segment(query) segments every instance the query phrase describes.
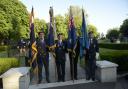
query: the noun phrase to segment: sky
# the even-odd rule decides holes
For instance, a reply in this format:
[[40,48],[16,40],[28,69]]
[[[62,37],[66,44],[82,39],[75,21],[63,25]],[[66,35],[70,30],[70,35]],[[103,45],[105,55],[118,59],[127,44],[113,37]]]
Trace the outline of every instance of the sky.
[[88,15],[87,22],[88,20],[88,24],[91,24],[97,27],[98,32],[106,34],[109,29],[117,27],[118,29],[125,19],[128,19],[128,0],[20,0],[26,7],[29,12],[30,12],[33,5],[35,13],[35,17],[36,17],[40,19],[44,19],[47,23],[49,20],[49,7],[52,6],[53,6],[55,16],[56,15],[60,14],[64,16],[64,15],[67,11],[71,4],[76,6],[83,7],[86,11]]

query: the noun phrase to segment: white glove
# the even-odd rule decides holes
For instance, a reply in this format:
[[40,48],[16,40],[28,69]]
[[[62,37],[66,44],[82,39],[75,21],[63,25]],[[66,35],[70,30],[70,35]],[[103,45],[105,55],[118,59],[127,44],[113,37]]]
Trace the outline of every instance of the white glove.
[[99,54],[100,53],[96,52],[96,60],[99,60],[100,58]]

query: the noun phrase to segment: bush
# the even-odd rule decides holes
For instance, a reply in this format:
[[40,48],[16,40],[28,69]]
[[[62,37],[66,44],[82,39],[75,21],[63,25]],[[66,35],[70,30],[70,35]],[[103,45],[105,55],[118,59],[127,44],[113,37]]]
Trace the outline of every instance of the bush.
[[118,64],[119,65],[118,70],[119,71],[128,71],[128,50],[116,50],[108,49],[100,48],[100,58],[103,60],[107,60]]
[[6,51],[8,47],[9,46],[0,46],[0,53],[2,51]]
[[7,71],[9,69],[13,67],[18,67],[19,65],[19,60],[15,58],[0,58],[0,75]]
[[128,50],[128,44],[124,43],[119,44],[115,43],[99,43],[99,47],[102,48],[112,49],[121,50]]

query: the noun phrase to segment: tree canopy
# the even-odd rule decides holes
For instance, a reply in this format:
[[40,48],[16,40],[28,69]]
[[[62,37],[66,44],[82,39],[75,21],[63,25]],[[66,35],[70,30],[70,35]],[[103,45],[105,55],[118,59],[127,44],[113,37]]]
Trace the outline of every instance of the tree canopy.
[[[0,39],[10,39],[17,40],[22,37],[25,38],[29,38],[29,15],[30,15],[27,10],[25,6],[18,0],[0,0]],[[63,33],[66,39],[68,37],[67,33],[69,21],[69,8],[66,14],[65,12],[65,16],[59,15],[57,15],[53,18],[55,18],[56,29],[57,33]],[[76,6],[72,6],[72,9],[74,20],[75,25],[77,34],[79,36],[81,34],[82,18],[82,11],[80,7]],[[45,22],[45,20],[43,20],[36,18],[35,20],[34,18],[35,33],[37,38],[37,33],[43,29],[46,35],[47,35],[48,31],[48,23]],[[97,34],[97,28],[95,26],[91,25],[87,25],[87,28],[92,31],[93,31],[96,37]],[[85,11],[85,17],[87,17],[87,13]]]
[[120,38],[119,37],[119,29],[117,28],[111,28],[113,29],[109,29],[107,33],[106,37],[111,40],[116,39]]
[[55,16],[56,27],[57,35],[59,33],[63,33],[66,38],[67,38],[67,32],[68,28],[67,30],[67,24],[65,22],[65,18],[63,16],[59,15]]
[[39,32],[43,30],[47,35],[47,25],[45,21],[46,20],[41,19],[43,20],[41,20],[37,18],[35,19],[34,20],[34,30],[37,38],[38,32]]
[[120,33],[123,35],[121,36],[128,37],[128,19],[124,20],[122,25],[120,27]]
[[[72,11],[74,19],[75,26],[76,28],[77,35],[80,36],[81,34],[82,20],[82,8],[81,8],[77,6],[71,6]],[[99,35],[97,31],[97,29],[94,25],[88,24],[87,20],[88,16],[87,12],[84,10],[85,18],[88,32],[89,31],[93,31],[94,32],[94,36],[97,37]],[[68,13],[65,14],[65,19],[67,26],[69,21],[70,8],[68,9]]]
[[0,39],[8,38],[11,39],[15,39],[15,40],[20,38],[21,37],[27,38],[28,36],[28,23],[29,21],[28,12],[25,6],[18,0],[0,0]]

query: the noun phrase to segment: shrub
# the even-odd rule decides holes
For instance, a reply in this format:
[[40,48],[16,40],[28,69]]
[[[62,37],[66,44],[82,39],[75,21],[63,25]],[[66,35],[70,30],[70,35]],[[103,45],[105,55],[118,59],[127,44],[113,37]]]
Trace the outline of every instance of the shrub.
[[9,46],[0,46],[0,53],[2,51],[6,51],[8,47]]
[[118,64],[119,65],[118,70],[119,71],[128,71],[128,50],[116,50],[108,49],[100,48],[100,58],[103,60],[107,60]]
[[99,43],[99,47],[102,48],[112,49],[121,50],[128,50],[128,44],[124,43],[119,44],[115,43]]
[[2,74],[9,69],[13,67],[18,67],[19,65],[19,60],[15,58],[0,58],[0,76]]

